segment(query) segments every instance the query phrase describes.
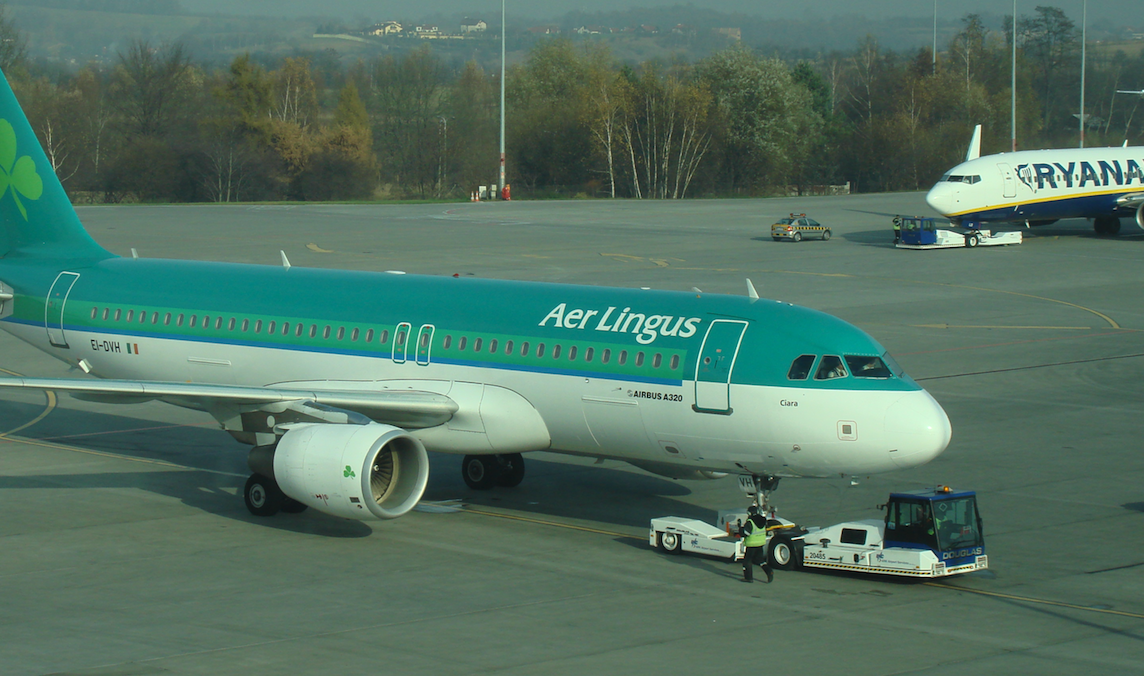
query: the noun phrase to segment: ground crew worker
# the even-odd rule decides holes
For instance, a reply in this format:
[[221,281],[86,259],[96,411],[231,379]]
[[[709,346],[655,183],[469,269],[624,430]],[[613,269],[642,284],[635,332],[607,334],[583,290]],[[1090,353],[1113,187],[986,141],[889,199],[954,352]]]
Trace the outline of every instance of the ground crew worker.
[[893,243],[896,244],[900,242],[901,220],[901,216],[896,216],[892,219],[894,236]]
[[767,561],[766,545],[767,533],[767,520],[765,516],[760,514],[758,506],[751,505],[748,510],[748,520],[742,525],[741,533],[744,537],[745,556],[743,560],[744,582],[753,582],[753,567],[761,561],[769,584],[773,579],[773,572]]

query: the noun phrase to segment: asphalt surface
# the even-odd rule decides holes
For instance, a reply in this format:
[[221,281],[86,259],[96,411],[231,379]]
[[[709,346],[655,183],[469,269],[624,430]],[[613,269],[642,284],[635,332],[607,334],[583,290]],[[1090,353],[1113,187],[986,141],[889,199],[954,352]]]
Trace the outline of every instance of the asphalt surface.
[[[1120,238],[1097,238],[1082,220],[1038,228],[1021,246],[917,252],[891,248],[890,214],[927,213],[921,193],[800,199],[657,202],[567,201],[398,206],[220,206],[83,208],[79,214],[97,241],[121,255],[279,264],[282,249],[294,265],[741,293],[749,276],[761,295],[828,311],[875,335],[947,409],[955,432],[949,450],[926,467],[883,476],[785,481],[774,496],[781,514],[810,526],[878,516],[888,491],[944,484],[978,490],[991,569],[934,584],[819,572],[778,572],[773,584],[743,584],[738,566],[710,558],[661,555],[647,545],[648,518],[672,514],[713,520],[717,509],[745,505],[733,478],[707,482],[672,482],[624,465],[542,453],[531,456],[520,488],[475,494],[461,481],[458,457],[434,455],[428,492],[419,510],[391,522],[357,523],[313,513],[254,519],[241,503],[246,451],[204,415],[159,404],[110,406],[30,393],[0,393],[0,647],[0,674],[610,674],[614,673],[1015,674],[1138,673],[1144,664],[1144,464],[1140,441],[1144,363],[1144,233],[1127,221]],[[31,376],[67,376],[67,367],[4,334],[0,336],[0,369]],[[832,241],[772,242],[768,225],[790,211],[804,212],[834,229]]]

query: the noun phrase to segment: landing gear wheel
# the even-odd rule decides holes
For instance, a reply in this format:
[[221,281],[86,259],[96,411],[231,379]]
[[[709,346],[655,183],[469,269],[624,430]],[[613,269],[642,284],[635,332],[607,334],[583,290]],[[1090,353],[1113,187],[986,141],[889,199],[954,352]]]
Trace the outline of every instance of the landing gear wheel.
[[826,230],[823,232],[822,239],[823,241],[827,241],[831,238],[832,234],[830,230]]
[[516,453],[496,456],[500,464],[500,473],[496,485],[501,487],[512,488],[518,486],[522,481],[525,475],[525,465],[524,460],[521,454]]
[[660,549],[669,554],[677,554],[681,553],[681,540],[679,534],[668,532],[661,532],[657,534],[658,545]]
[[978,233],[972,233],[965,236],[965,246],[971,248],[977,247],[980,243],[980,237]]
[[792,235],[792,239],[794,242],[798,242],[802,240],[802,236],[800,232],[796,232]]
[[260,474],[254,474],[248,478],[244,490],[244,500],[247,508],[254,516],[273,516],[280,510],[285,497],[274,481]]
[[1103,216],[1094,218],[1094,231],[1099,235],[1117,235],[1120,230],[1120,222],[1118,217],[1112,216]]
[[791,541],[784,537],[777,536],[773,537],[769,547],[768,560],[773,567],[782,570],[794,570],[801,566],[801,562],[799,556],[799,552]]
[[462,474],[465,482],[472,490],[487,490],[496,486],[501,474],[501,467],[496,457],[490,455],[464,456],[462,467]]

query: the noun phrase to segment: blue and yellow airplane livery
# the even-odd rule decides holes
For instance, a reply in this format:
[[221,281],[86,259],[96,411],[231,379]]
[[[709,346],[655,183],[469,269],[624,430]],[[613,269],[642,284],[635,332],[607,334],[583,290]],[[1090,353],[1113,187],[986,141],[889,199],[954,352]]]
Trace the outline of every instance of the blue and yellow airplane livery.
[[235,438],[251,445],[245,502],[259,516],[309,507],[347,518],[394,518],[407,512],[420,500],[428,479],[427,451],[461,454],[463,478],[474,490],[517,485],[524,477],[524,453],[542,450],[624,461],[675,478],[713,478],[732,472],[766,479],[876,473],[923,464],[941,453],[950,442],[950,421],[935,400],[904,373],[877,342],[856,327],[820,312],[751,297],[266,266],[118,258],[88,237],[6,82],[0,93],[0,328],[94,377],[69,379],[8,378],[0,386],[62,391],[82,399],[128,403],[157,400],[209,413]]

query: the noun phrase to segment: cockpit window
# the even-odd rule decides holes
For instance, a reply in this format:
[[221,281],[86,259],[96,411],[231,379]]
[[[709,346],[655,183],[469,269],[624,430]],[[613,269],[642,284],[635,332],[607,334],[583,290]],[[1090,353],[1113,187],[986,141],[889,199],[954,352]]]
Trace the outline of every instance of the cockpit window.
[[960,175],[949,175],[946,180],[949,182],[963,182],[965,177]]
[[845,358],[846,363],[852,375],[859,378],[890,378],[892,374],[890,370],[879,357],[861,356],[846,355]]
[[821,360],[815,375],[815,380],[824,380],[844,377],[848,374],[840,356],[826,355]]
[[975,184],[981,181],[980,175],[948,175],[944,180],[951,182],[961,182],[971,184]]
[[788,373],[788,379],[793,380],[804,380],[808,377],[814,362],[816,355],[807,354],[797,357],[793,362]]
[[882,359],[883,361],[894,375],[900,378],[905,378],[904,370],[901,366],[888,352],[883,352]]

